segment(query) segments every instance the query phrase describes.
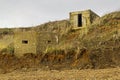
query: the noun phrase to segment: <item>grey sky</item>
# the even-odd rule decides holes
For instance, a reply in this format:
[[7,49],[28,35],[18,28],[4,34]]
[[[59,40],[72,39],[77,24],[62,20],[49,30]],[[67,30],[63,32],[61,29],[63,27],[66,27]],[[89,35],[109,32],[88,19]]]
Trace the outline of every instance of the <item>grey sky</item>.
[[74,11],[78,11],[83,10],[90,9],[97,13],[97,14],[101,16],[109,12],[117,10],[120,10],[120,0],[0,0],[0,27],[17,27],[21,26],[24,27],[29,26],[33,26],[37,25],[42,24],[45,22],[58,20],[65,19],[69,18],[69,12]]

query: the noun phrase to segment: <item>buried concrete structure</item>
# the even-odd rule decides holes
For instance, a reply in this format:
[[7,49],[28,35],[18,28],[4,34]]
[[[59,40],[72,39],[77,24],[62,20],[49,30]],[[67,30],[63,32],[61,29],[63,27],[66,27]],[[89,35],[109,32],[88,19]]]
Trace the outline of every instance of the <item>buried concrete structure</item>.
[[[35,54],[43,52],[42,53],[48,48],[58,44],[58,42],[59,42],[57,33],[54,33],[51,31],[52,32],[42,31],[43,32],[39,31],[37,33],[35,29],[28,28],[24,28],[22,29],[16,29],[14,33],[14,54],[19,57],[20,57],[27,53],[31,53]],[[81,30],[81,34],[85,34],[87,32],[87,28],[89,25],[93,23],[96,18],[99,18],[99,16],[90,10],[85,10],[87,11],[83,11],[71,12],[70,15],[70,22],[73,29],[81,29],[80,32]]]
[[38,54],[36,53],[41,53],[41,52],[43,53],[46,49],[47,48],[57,44],[58,43],[58,39],[55,37],[58,36],[54,33],[50,32],[43,31],[45,32],[37,32],[33,30],[27,30],[27,28],[23,28],[25,29],[21,29],[14,31],[14,54],[18,57],[20,57],[27,53]]
[[37,45],[36,47],[37,43],[37,36],[35,31],[18,31],[14,33],[14,54],[19,57],[20,56],[24,55],[26,53],[31,53],[35,54],[38,52],[36,51]]

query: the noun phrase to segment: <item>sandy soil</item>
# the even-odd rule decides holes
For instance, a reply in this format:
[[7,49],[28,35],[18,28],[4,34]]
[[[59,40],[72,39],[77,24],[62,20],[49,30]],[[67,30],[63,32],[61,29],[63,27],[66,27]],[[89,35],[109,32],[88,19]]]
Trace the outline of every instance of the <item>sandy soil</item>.
[[83,70],[75,70],[77,69],[69,70],[64,70],[60,71],[56,70],[47,70],[33,69],[29,70],[31,69],[27,70],[27,69],[12,71],[14,72],[4,74],[0,74],[0,80],[120,80],[120,68],[112,68],[108,69],[103,69],[93,70],[89,69]]

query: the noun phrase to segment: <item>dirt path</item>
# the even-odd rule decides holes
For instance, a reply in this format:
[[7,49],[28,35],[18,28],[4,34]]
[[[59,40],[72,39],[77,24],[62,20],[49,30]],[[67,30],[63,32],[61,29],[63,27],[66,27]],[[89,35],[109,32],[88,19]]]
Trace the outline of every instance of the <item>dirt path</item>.
[[53,70],[49,71],[51,70],[46,71],[42,70],[37,69],[39,70],[28,70],[20,71],[16,71],[9,73],[4,74],[0,74],[0,80],[120,80],[120,68],[110,68],[112,69],[107,69],[91,70],[92,69],[84,70],[62,70],[64,71]]

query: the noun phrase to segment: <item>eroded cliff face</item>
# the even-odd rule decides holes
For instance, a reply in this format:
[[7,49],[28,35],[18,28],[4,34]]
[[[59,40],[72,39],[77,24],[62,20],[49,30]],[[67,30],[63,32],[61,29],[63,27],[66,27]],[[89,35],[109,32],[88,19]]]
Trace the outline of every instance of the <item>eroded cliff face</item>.
[[[74,68],[81,69],[97,69],[113,67],[119,67],[120,65],[120,52],[120,12],[118,11],[119,12],[114,12],[106,15],[99,19],[91,25],[90,26],[87,33],[81,36],[80,31],[81,30],[64,29],[67,31],[63,31],[61,26],[59,26],[59,28],[55,29],[57,28],[52,27],[51,31],[53,32],[56,31],[61,32],[59,33],[60,37],[60,43],[59,41],[58,45],[49,47],[45,53],[39,52],[39,54],[35,54],[29,53],[23,55],[23,57],[19,58],[14,55],[15,54],[10,54],[6,51],[8,51],[12,49],[10,48],[6,50],[2,50],[0,56],[0,68],[5,71],[8,72],[16,69],[27,68],[33,68],[33,67],[37,68],[46,69],[47,66],[47,69],[70,69]],[[47,30],[47,26],[54,25],[51,23],[47,23],[44,27],[45,28],[39,27],[33,29],[39,29]],[[58,24],[56,22],[52,22],[56,25]],[[1,36],[4,37],[6,36]],[[9,54],[4,54],[7,53]]]

